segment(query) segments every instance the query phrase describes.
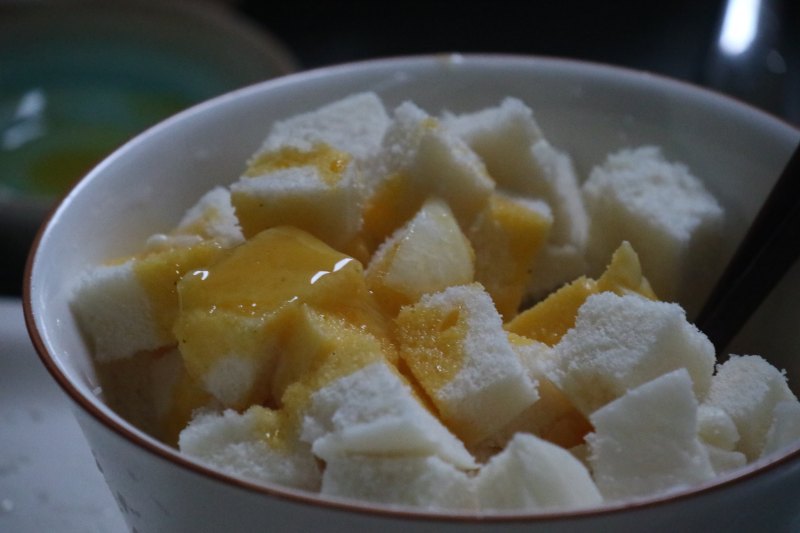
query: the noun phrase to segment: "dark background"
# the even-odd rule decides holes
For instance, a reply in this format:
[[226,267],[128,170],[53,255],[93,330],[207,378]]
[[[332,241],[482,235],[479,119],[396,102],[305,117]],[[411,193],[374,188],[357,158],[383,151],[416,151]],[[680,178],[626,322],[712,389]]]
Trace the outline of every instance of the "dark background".
[[[751,51],[733,59],[721,56],[717,44],[722,17],[729,2],[724,0],[624,1],[599,2],[570,0],[514,2],[493,1],[451,2],[323,2],[307,0],[295,0],[288,2],[243,1],[232,4],[236,9],[282,40],[305,68],[378,57],[445,52],[483,52],[542,55],[590,60],[654,72],[723,90],[800,125],[800,2],[793,0],[756,0],[761,6],[760,33]],[[767,57],[774,51],[783,59],[787,72],[776,73],[769,70]]]
[[[800,0],[761,0],[761,25],[751,50],[734,58],[720,54],[717,41],[727,0],[703,0],[594,2],[573,0],[514,2],[489,1],[453,2],[326,2],[306,0],[270,1],[241,0],[225,2],[226,6],[282,41],[302,69],[370,58],[444,52],[474,52],[554,56],[602,62],[661,74],[719,90],[747,102],[800,126]],[[0,294],[20,295],[23,264],[32,235],[17,235],[0,246]]]

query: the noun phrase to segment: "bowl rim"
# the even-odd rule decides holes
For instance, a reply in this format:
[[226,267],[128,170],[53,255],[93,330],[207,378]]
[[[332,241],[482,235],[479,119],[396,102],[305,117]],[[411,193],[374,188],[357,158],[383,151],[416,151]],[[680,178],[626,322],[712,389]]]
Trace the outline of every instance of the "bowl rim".
[[406,506],[373,503],[324,495],[271,483],[253,481],[232,475],[206,465],[150,437],[120,418],[122,423],[103,411],[81,392],[61,369],[55,356],[49,351],[38,328],[32,298],[35,288],[33,273],[42,241],[56,215],[90,178],[98,174],[131,145],[194,114],[249,93],[268,91],[275,88],[354,70],[404,65],[418,68],[435,62],[450,61],[475,65],[487,62],[532,66],[537,63],[552,68],[580,68],[591,72],[617,75],[629,83],[636,79],[648,78],[663,86],[694,97],[720,101],[741,111],[751,113],[800,137],[800,127],[728,95],[682,80],[644,70],[578,59],[553,56],[494,53],[458,53],[454,52],[373,58],[320,67],[276,77],[220,95],[190,107],[140,133],[115,150],[72,186],[52,207],[38,230],[27,258],[23,280],[22,304],[26,328],[38,356],[51,375],[72,401],[98,423],[146,453],[169,462],[180,468],[241,490],[302,505],[308,505],[334,511],[365,514],[375,517],[394,518],[412,521],[445,522],[468,524],[531,523],[583,520],[632,511],[641,511],[724,490],[774,470],[785,464],[800,462],[800,443],[785,450],[757,460],[743,467],[688,488],[676,488],[654,496],[640,497],[583,508],[539,512],[522,510],[508,511],[455,511],[422,509]]

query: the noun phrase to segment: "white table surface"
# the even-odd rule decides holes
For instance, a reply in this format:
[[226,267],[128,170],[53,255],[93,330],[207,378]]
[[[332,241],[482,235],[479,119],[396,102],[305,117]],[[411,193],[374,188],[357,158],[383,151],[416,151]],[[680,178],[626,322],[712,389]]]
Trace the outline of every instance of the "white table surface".
[[76,533],[115,533],[127,531],[121,514],[95,463],[88,446],[73,416],[68,398],[51,377],[40,361],[29,339],[24,323],[21,301],[16,299],[0,298],[0,531],[19,533],[47,532]]

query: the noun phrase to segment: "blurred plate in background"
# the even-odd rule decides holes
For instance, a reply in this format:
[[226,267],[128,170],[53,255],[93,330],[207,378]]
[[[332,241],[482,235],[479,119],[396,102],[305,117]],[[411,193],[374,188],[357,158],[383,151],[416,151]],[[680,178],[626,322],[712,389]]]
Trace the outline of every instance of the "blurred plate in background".
[[16,2],[0,6],[0,240],[8,252],[0,271],[1,293],[19,292],[23,261],[35,232],[49,208],[75,181],[119,145],[146,128],[194,104],[231,90],[293,71],[296,63],[284,46],[266,32],[258,29],[220,3],[147,1],[105,2]]

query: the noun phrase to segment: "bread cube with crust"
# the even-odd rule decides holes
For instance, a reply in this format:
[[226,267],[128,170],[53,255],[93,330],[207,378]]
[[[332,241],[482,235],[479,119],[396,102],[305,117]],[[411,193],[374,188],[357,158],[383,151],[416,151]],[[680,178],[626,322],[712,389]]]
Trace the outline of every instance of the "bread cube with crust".
[[356,237],[361,224],[362,192],[357,169],[350,154],[336,149],[326,144],[316,144],[305,151],[291,146],[272,152],[265,151],[254,156],[243,176],[230,187],[232,200],[244,234],[248,239],[266,229],[282,226],[293,226],[308,232],[337,249],[346,249]]
[[231,248],[242,243],[244,239],[237,217],[232,204],[229,190],[222,187],[215,187],[201,197],[199,201],[187,211],[175,228],[167,234],[156,234],[147,239],[146,251],[162,251],[169,248],[185,246],[195,244],[204,240],[217,242],[222,248]]
[[723,219],[722,208],[697,177],[691,174],[686,166],[666,160],[657,147],[642,147],[637,149],[627,149],[609,155],[604,163],[594,168],[581,189],[591,221],[587,252],[590,267],[595,271],[600,269],[609,253],[624,240],[630,241],[641,257],[642,264],[655,291],[662,299],[670,301],[680,300],[691,316],[700,302],[706,287],[711,285],[715,256],[718,252]]
[[[308,233],[292,227],[279,227],[263,231],[210,267],[183,277],[178,284],[181,306],[174,328],[188,374],[227,407],[243,409],[250,405],[281,399],[273,397],[272,384],[285,332],[293,323],[284,328],[286,316],[282,313],[288,307],[303,304],[343,319],[382,338],[383,323],[364,282],[362,266],[356,260],[331,248]],[[292,315],[300,320],[303,314]]]
[[517,433],[503,450],[482,467],[475,479],[477,495],[481,508],[495,510],[541,510],[572,509],[599,505],[603,499],[587,468],[566,449],[526,433]]
[[542,343],[509,332],[509,339],[513,348],[531,379],[538,383],[538,399],[497,432],[472,448],[478,458],[488,458],[503,450],[515,435],[520,432],[527,433],[570,450],[583,445],[585,436],[592,428],[588,420],[560,390],[546,377],[545,371],[554,348]]
[[579,310],[574,328],[569,330],[555,347],[555,355],[547,375],[575,404],[584,414],[588,415],[634,388],[661,375],[680,368],[688,369],[693,385],[694,395],[702,400],[706,397],[711,381],[715,359],[713,346],[707,338],[686,320],[683,310],[676,304],[648,300],[637,294],[619,296],[611,292],[602,292],[588,297]]
[[347,375],[334,380],[313,393],[303,418],[301,439],[312,446],[315,455],[327,462],[345,456],[355,455],[373,457],[411,457],[436,456],[458,468],[466,470],[477,467],[474,459],[461,442],[433,415],[426,409],[411,387],[395,368],[385,362],[376,362]]
[[442,420],[468,444],[475,444],[499,430],[537,399],[536,383],[530,379],[511,346],[498,313],[490,297],[479,283],[453,287],[440,292],[423,296],[417,304],[403,308],[396,319],[397,335],[400,357],[435,406]]
[[650,299],[656,299],[647,280],[643,275],[638,256],[629,243],[623,242],[614,253],[604,273],[596,281],[581,275],[569,284],[562,287],[537,304],[521,313],[505,325],[508,331],[551,345],[556,345],[566,332],[574,326],[578,310],[590,295],[608,291],[621,295],[632,293],[639,294]]
[[320,490],[321,474],[316,460],[307,444],[292,439],[284,440],[283,432],[275,431],[280,425],[280,415],[274,411],[260,406],[253,406],[240,414],[233,410],[226,410],[222,412],[200,411],[181,433],[179,439],[179,449],[184,453],[212,467],[232,475],[259,482],[264,482],[314,491]]
[[488,171],[500,189],[547,202],[553,213],[553,224],[549,241],[555,244],[571,243],[582,249],[587,233],[587,219],[580,192],[579,184],[569,157],[553,148],[545,138],[541,129],[535,120],[531,109],[518,99],[509,97],[503,100],[498,106],[460,115],[446,114],[443,120],[444,125],[464,140],[480,156]]
[[767,437],[774,419],[776,406],[783,402],[797,402],[797,398],[788,387],[785,374],[770,364],[760,356],[752,355],[741,356],[731,355],[729,359],[718,367],[711,383],[707,403],[723,410],[730,416],[736,426],[740,437],[736,449],[746,455],[749,461],[756,459],[761,455],[767,441]]
[[113,263],[101,265],[86,272],[77,284],[71,306],[78,322],[92,348],[95,359],[100,362],[129,357],[140,351],[148,351],[175,345],[177,341],[173,329],[179,306],[176,284],[186,273],[214,263],[225,252],[216,241],[201,241],[189,246],[170,247]]
[[468,474],[437,456],[390,456],[380,457],[348,454],[331,456],[325,464],[320,494],[378,503],[413,507],[418,509],[475,511],[477,507],[474,484]]
[[694,395],[692,378],[685,368],[679,368],[636,387],[591,414],[590,418],[595,430],[586,437],[590,451],[589,460],[596,484],[607,501],[651,495],[683,485],[700,483],[715,476],[706,448],[699,439],[697,433],[697,413],[698,403]]
[[364,236],[370,250],[374,250],[387,237],[413,217],[427,197],[438,196],[448,204],[462,228],[467,228],[477,214],[482,209],[495,186],[478,156],[460,139],[441,126],[438,120],[409,101],[395,109],[392,123],[387,130],[379,157],[373,161],[366,173],[366,201],[364,211]]
[[415,216],[381,245],[373,256],[365,272],[367,283],[389,314],[394,317],[402,306],[416,302],[423,294],[437,292],[451,286],[471,283],[474,279],[474,252],[469,240],[465,237],[447,204],[437,198],[429,198]]
[[323,106],[313,111],[297,115],[275,123],[257,154],[263,152],[273,152],[286,147],[296,148],[300,151],[307,151],[316,145],[323,143],[331,146],[337,150],[348,153],[360,160],[366,160],[380,148],[383,136],[390,123],[390,119],[380,98],[373,92],[363,92],[354,94]]
[[198,202],[186,212],[177,226],[168,233],[151,235],[140,254],[102,265],[88,271],[78,283],[72,303],[72,309],[94,349],[94,356],[99,361],[130,357],[137,352],[159,349],[177,343],[171,329],[179,308],[175,286],[179,279],[189,271],[215,262],[225,249],[231,248],[244,241],[227,189],[218,186],[202,196]]

